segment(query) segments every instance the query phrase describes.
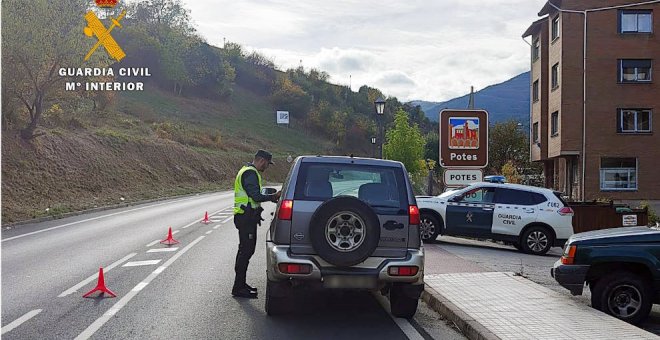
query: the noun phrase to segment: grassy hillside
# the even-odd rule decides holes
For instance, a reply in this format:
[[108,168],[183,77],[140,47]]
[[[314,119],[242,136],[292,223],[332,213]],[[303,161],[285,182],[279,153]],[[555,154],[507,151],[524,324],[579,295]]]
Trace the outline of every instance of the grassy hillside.
[[125,202],[197,192],[231,188],[236,170],[246,161],[250,160],[256,149],[263,148],[272,151],[277,164],[266,173],[265,179],[273,182],[282,181],[288,170],[287,155],[312,154],[331,151],[332,143],[314,136],[309,136],[300,130],[275,126],[274,113],[265,99],[238,88],[231,100],[227,102],[176,97],[148,85],[145,93],[122,93],[114,106],[99,114],[71,113],[45,115],[42,131],[46,133],[28,142],[21,139],[14,130],[2,134],[2,219],[4,223]]

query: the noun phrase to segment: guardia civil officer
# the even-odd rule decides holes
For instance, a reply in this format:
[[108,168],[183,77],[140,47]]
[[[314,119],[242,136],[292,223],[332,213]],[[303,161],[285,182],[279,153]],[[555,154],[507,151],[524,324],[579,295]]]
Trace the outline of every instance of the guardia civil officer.
[[271,154],[263,150],[258,150],[254,157],[254,161],[242,167],[236,176],[235,185],[234,223],[239,233],[239,244],[235,266],[235,279],[232,291],[232,296],[247,298],[257,298],[257,289],[250,286],[246,283],[246,274],[251,256],[255,253],[256,239],[257,225],[261,223],[261,213],[263,209],[260,204],[267,201],[273,202],[277,202],[281,194],[281,191],[271,195],[263,195],[261,192],[262,182],[260,173],[264,172],[273,163]]

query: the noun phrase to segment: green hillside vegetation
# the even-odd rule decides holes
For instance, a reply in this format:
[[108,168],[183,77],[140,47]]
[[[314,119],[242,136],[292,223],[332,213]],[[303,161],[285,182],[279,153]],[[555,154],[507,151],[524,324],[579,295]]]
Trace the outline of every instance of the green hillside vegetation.
[[[87,63],[81,59],[97,40],[82,35],[85,26],[84,15],[94,4],[77,1],[16,0],[2,2],[2,128],[2,217],[3,223],[117,203],[144,199],[229,188],[237,169],[260,147],[273,151],[277,165],[265,175],[272,182],[282,181],[288,170],[287,155],[316,154],[352,154],[370,157],[374,151],[369,139],[377,132],[373,103],[376,98],[385,97],[380,90],[364,86],[354,93],[347,87],[329,83],[327,73],[312,69],[278,70],[272,62],[257,53],[245,51],[238,43],[227,43],[222,48],[209,45],[195,31],[188,12],[178,0],[155,0],[119,5],[115,9],[99,13],[100,18],[117,17],[120,9],[127,9],[127,15],[112,35],[128,55],[115,65],[103,50],[98,50]],[[66,81],[137,81],[118,77],[60,77],[57,70],[62,67],[148,67],[152,76],[138,79],[145,82],[145,90],[138,92],[104,92],[64,91]],[[386,125],[392,124],[394,112],[401,109],[426,133],[437,130],[418,107],[400,103],[396,98],[388,97],[384,120]],[[289,110],[292,122],[289,128],[275,125],[275,110]]]

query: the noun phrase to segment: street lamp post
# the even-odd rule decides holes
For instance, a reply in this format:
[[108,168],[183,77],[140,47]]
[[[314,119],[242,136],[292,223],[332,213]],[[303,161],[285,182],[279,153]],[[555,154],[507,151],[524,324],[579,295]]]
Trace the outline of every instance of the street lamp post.
[[378,117],[380,140],[380,158],[383,159],[383,144],[384,139],[383,122],[384,109],[386,101],[381,97],[377,98],[374,103],[376,109],[376,113]]
[[372,151],[372,157],[374,157],[375,159],[376,155],[375,149],[376,147],[377,137],[371,137]]

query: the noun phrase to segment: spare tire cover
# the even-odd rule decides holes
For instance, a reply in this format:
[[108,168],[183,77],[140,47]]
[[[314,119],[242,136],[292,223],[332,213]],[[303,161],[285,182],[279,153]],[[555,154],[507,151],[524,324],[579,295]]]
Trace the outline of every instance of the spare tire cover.
[[370,257],[378,245],[380,238],[380,223],[377,215],[368,204],[352,196],[339,196],[327,201],[317,208],[310,222],[310,239],[315,250],[320,257],[329,263],[338,266],[352,266],[361,262]]

